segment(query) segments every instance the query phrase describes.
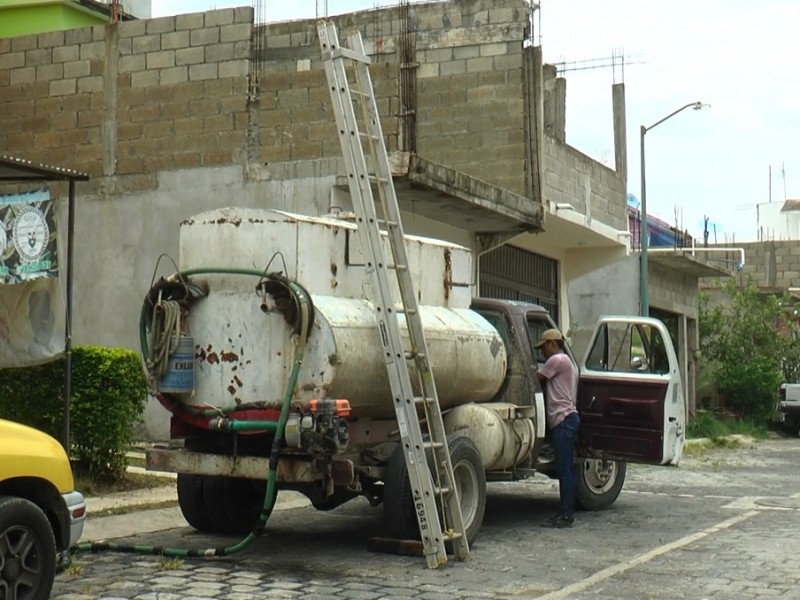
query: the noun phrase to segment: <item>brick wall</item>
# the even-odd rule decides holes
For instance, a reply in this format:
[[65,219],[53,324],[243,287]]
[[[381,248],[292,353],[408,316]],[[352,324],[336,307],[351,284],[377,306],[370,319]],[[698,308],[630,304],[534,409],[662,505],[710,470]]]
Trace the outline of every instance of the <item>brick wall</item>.
[[[741,243],[734,246],[723,245],[709,246],[713,248],[730,248],[730,252],[721,252],[709,253],[708,260],[718,260],[732,269],[740,262],[740,254],[737,248],[742,248],[745,254],[743,269],[733,272],[738,285],[744,285],[750,278],[758,287],[773,291],[785,290],[790,287],[800,287],[800,240],[790,240],[776,241],[771,241]],[[712,287],[715,283],[715,279],[702,279],[700,287]]]
[[103,81],[105,50],[105,27],[96,27],[48,33],[34,36],[0,39],[0,147],[4,153],[23,156],[35,161],[64,165],[97,173],[101,152],[101,134],[102,112],[105,101]]
[[592,159],[574,148],[551,137],[545,136],[543,164],[544,168],[544,199],[557,203],[566,203],[572,205],[579,212],[621,231],[627,230],[626,195],[625,180],[613,170]]
[[651,262],[649,266],[649,299],[652,307],[684,315],[688,318],[696,319],[698,314],[697,297],[698,281],[696,276],[686,275],[677,270],[667,268]]
[[[412,46],[414,75],[417,130],[415,142],[419,155],[515,192],[524,193],[524,172],[523,39],[527,16],[526,4],[520,0],[471,0],[460,2],[409,5],[407,18],[400,7],[347,15],[334,19],[342,37],[354,29],[359,29],[373,61],[371,72],[388,150],[407,149],[411,141],[401,139],[403,105],[400,97],[401,45]],[[261,106],[262,158],[264,162],[315,158],[340,154],[322,65],[314,20],[270,24],[265,27]]]
[[224,165],[243,161],[248,123],[247,89],[253,9],[241,8],[138,21],[0,40],[0,147],[5,152],[39,162],[63,165],[87,172],[95,178],[87,187],[104,185],[101,176],[113,177],[113,183],[105,182],[105,191],[133,191],[154,187],[157,172],[179,168]]

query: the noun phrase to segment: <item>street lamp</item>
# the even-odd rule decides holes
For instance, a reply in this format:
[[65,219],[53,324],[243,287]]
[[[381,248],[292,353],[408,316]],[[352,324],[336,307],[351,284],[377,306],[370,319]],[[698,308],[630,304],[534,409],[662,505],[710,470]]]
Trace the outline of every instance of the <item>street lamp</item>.
[[641,219],[639,235],[641,252],[640,257],[640,311],[642,316],[649,316],[648,269],[648,240],[647,217],[646,190],[645,165],[645,134],[650,130],[686,109],[691,108],[698,110],[710,106],[701,102],[697,101],[685,105],[661,119],[649,127],[641,126],[640,131],[641,205]]

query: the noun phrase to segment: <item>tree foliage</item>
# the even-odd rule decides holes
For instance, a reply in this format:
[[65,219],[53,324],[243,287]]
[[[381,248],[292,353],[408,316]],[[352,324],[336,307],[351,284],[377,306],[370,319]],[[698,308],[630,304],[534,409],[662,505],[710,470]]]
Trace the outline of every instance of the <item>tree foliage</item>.
[[718,391],[723,395],[726,407],[748,417],[766,421],[772,416],[777,406],[777,388],[783,381],[796,381],[800,373],[800,348],[798,344],[798,326],[794,309],[788,297],[771,294],[761,294],[750,278],[743,287],[737,287],[735,281],[730,280],[723,284],[724,301],[711,307],[708,294],[701,294],[699,316],[701,359],[710,370]]

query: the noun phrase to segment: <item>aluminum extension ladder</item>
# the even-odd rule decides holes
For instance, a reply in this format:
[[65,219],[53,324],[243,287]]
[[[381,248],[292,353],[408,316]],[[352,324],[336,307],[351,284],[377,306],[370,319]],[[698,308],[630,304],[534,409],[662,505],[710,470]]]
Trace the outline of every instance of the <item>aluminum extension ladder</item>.
[[[424,551],[429,568],[436,568],[447,562],[446,542],[451,542],[455,556],[463,560],[469,556],[469,549],[440,407],[407,258],[401,221],[368,65],[370,61],[364,50],[360,32],[348,36],[348,48],[340,47],[336,25],[326,21],[318,21],[318,32],[324,64],[361,241],[373,287],[375,308],[398,424]],[[395,310],[388,274],[389,269],[394,271],[402,299],[402,310]],[[387,265],[383,254],[381,223],[385,226],[391,248],[393,264]],[[406,351],[401,338],[398,312],[405,315],[411,347]],[[414,360],[421,396],[415,396],[409,369],[409,360]],[[427,438],[423,437],[418,409],[420,405],[427,425]],[[372,188],[373,183],[378,190],[382,215],[378,215]],[[352,65],[354,73],[353,90],[347,76],[346,65]],[[426,459],[427,450],[433,456],[432,466]],[[355,105],[361,108],[361,121],[356,114]],[[370,163],[365,153],[365,145],[369,151]],[[437,500],[442,508],[440,521]]]

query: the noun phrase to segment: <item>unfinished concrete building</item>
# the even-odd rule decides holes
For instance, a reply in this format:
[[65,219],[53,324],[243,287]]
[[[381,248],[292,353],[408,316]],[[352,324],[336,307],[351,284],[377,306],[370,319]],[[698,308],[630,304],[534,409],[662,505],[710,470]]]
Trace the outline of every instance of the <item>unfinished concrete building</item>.
[[[270,207],[316,216],[348,209],[349,197],[313,19],[257,25],[250,7],[120,23],[0,40],[0,149],[42,163],[64,164],[92,175],[91,181],[81,184],[76,220],[74,340],[78,343],[138,347],[137,324],[141,298],[149,287],[157,259],[164,252],[177,259],[179,223],[191,215],[220,206]],[[627,226],[624,87],[614,86],[616,167],[612,170],[564,143],[565,82],[542,64],[542,50],[533,43],[530,28],[532,7],[524,0],[466,0],[401,5],[334,17],[341,34],[359,29],[373,61],[371,70],[407,233],[437,237],[464,245],[476,255],[472,294],[532,301],[546,306],[560,325],[580,340],[606,305],[582,293],[569,305],[569,284],[630,254]],[[676,310],[696,311],[696,279],[674,287],[674,270],[665,266],[664,293],[687,296],[673,304]],[[637,294],[628,295],[627,275],[614,304],[627,312],[638,312]]]

